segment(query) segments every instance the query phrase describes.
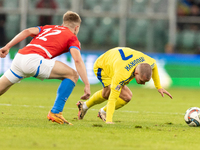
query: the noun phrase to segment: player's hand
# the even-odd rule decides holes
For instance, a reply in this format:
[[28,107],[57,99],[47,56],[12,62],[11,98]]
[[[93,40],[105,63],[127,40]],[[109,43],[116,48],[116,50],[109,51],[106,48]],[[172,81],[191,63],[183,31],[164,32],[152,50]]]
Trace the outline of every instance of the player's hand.
[[81,97],[82,100],[86,100],[89,99],[89,98],[91,94],[90,90],[90,86],[85,86],[84,91],[84,95],[82,96]]
[[158,91],[161,95],[163,98],[165,93],[167,95],[172,99],[173,98],[170,93],[165,90],[166,89],[160,88],[162,89],[158,89]]
[[8,53],[9,53],[9,49],[5,47],[4,47],[0,49],[0,56],[1,58],[5,58]]

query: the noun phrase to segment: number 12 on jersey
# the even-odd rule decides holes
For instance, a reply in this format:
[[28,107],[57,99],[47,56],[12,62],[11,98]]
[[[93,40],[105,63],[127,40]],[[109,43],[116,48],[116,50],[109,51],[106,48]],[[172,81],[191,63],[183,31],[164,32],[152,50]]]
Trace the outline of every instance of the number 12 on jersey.
[[61,30],[52,30],[52,28],[46,28],[48,29],[44,29],[43,32],[44,33],[39,34],[37,38],[35,39],[41,39],[39,40],[47,41],[49,35],[50,36],[57,35],[61,33]]

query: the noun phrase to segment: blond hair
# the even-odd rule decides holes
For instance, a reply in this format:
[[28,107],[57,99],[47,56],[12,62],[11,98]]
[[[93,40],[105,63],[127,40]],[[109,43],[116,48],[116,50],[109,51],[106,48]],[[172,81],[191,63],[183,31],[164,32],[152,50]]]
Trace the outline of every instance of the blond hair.
[[79,15],[75,12],[71,11],[67,11],[63,16],[63,25],[68,27],[73,28],[78,25],[79,27],[81,23],[81,19]]
[[145,78],[146,80],[150,80],[152,75],[152,70],[151,66],[147,63],[142,63],[138,65],[139,69],[139,73],[141,77]]

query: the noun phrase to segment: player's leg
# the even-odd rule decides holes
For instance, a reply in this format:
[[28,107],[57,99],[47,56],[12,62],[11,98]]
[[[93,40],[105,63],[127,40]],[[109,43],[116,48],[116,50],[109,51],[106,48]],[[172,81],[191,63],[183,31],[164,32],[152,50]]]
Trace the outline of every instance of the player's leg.
[[[98,117],[104,121],[105,123],[106,121],[106,108],[104,112],[104,107],[107,107],[107,105],[105,106],[99,110],[97,117]],[[102,92],[102,97],[106,99],[108,99],[110,94],[111,88],[110,90],[110,85],[106,87],[105,87]]]
[[52,69],[50,74],[49,79],[58,79],[62,80],[66,79],[66,78],[71,80],[71,81],[75,83],[77,82],[79,77],[76,71],[67,65],[59,61],[55,61],[55,63]]
[[[130,89],[126,86],[123,86],[121,91],[120,95],[115,104],[115,110],[116,110],[124,106],[130,101],[132,97],[132,93]],[[105,106],[99,110],[98,115],[98,117],[102,119],[105,123],[106,120],[106,117],[107,105]],[[108,92],[104,94],[106,94],[110,93],[107,91]]]
[[[115,110],[116,110],[124,106],[125,105],[130,101],[132,97],[132,93],[130,89],[125,85],[126,86],[123,86],[119,97],[116,102],[115,106]],[[102,109],[105,113],[106,112],[106,108],[107,109],[105,105]]]
[[0,96],[4,94],[13,84],[13,83],[9,81],[7,77],[4,75],[0,78]]
[[22,58],[21,58],[17,55],[16,55],[11,65],[11,68],[5,72],[3,76],[0,79],[0,96],[6,92],[13,84],[18,83],[21,79],[22,81],[23,77],[20,67],[20,65],[19,65],[22,60]]
[[125,85],[125,87],[124,85],[121,91],[120,95],[116,102],[115,110],[116,110],[122,107],[128,103],[131,99],[132,97],[132,93],[130,89]]
[[109,94],[108,96],[104,96],[106,95],[104,94],[109,92],[109,87],[104,87],[104,88],[100,90],[93,94],[89,100],[85,102],[87,108],[88,107],[89,108],[97,104],[99,104],[109,99],[108,98]]
[[51,111],[54,113],[57,113],[62,112],[66,101],[72,92],[78,79],[78,75],[76,71],[65,64],[61,62],[57,61],[55,61],[55,64],[53,68],[49,77],[49,79],[61,79],[62,81],[59,87],[57,92],[57,96],[55,102],[55,103]]
[[77,105],[79,109],[78,115],[78,119],[83,119],[83,118],[85,115],[88,109],[95,105],[99,104],[107,100],[108,99],[103,97],[103,93],[109,88],[106,87],[94,93],[90,98],[90,99],[85,102],[79,101],[78,101]]
[[105,75],[105,74],[102,69],[98,68],[95,64],[94,67],[94,72],[95,74],[102,84],[104,88],[103,89],[96,92],[90,97],[90,99],[85,102],[79,101],[78,101],[77,105],[79,110],[78,114],[78,118],[82,120],[85,115],[88,109],[97,104],[99,104],[107,100],[109,95],[106,97],[105,98],[105,93],[106,93],[110,92],[108,91],[110,87],[109,86],[111,82],[111,79]]
[[71,94],[73,90],[78,79],[78,75],[76,71],[65,64],[61,62],[57,61],[55,61],[55,63],[52,69],[50,74],[49,79],[58,79],[62,80],[62,81],[57,91],[57,96],[54,104],[52,108],[50,114],[49,112],[48,119],[55,121],[62,124],[64,123],[62,122],[67,123],[65,119],[64,118],[60,120],[54,120],[59,118],[60,117],[52,116],[56,114],[58,116],[61,112],[62,114],[63,109],[68,98]]
[[87,105],[88,109],[89,108],[97,104],[99,104],[107,100],[109,96],[110,92],[110,90],[111,78],[106,75],[103,70],[104,69],[98,68],[95,64],[94,66],[94,72],[97,77],[102,84],[103,88],[103,89],[98,91],[94,94],[93,94],[89,100],[84,103]]

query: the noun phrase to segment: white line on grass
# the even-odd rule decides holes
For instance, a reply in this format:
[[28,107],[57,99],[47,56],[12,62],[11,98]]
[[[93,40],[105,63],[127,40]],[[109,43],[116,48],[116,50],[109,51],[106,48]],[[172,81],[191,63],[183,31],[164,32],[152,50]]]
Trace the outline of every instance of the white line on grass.
[[[184,115],[184,113],[178,113],[164,112],[156,112],[142,111],[144,112],[136,111],[131,111],[121,110],[121,112],[130,113],[141,113],[154,114],[158,114],[173,115]],[[25,105],[19,105],[5,104],[0,104],[0,106],[12,106],[17,107],[15,106],[20,107],[30,107],[45,108],[50,108],[53,106],[39,106]],[[96,109],[89,109],[93,111],[99,111]],[[68,109],[78,109],[76,108],[65,108]]]

